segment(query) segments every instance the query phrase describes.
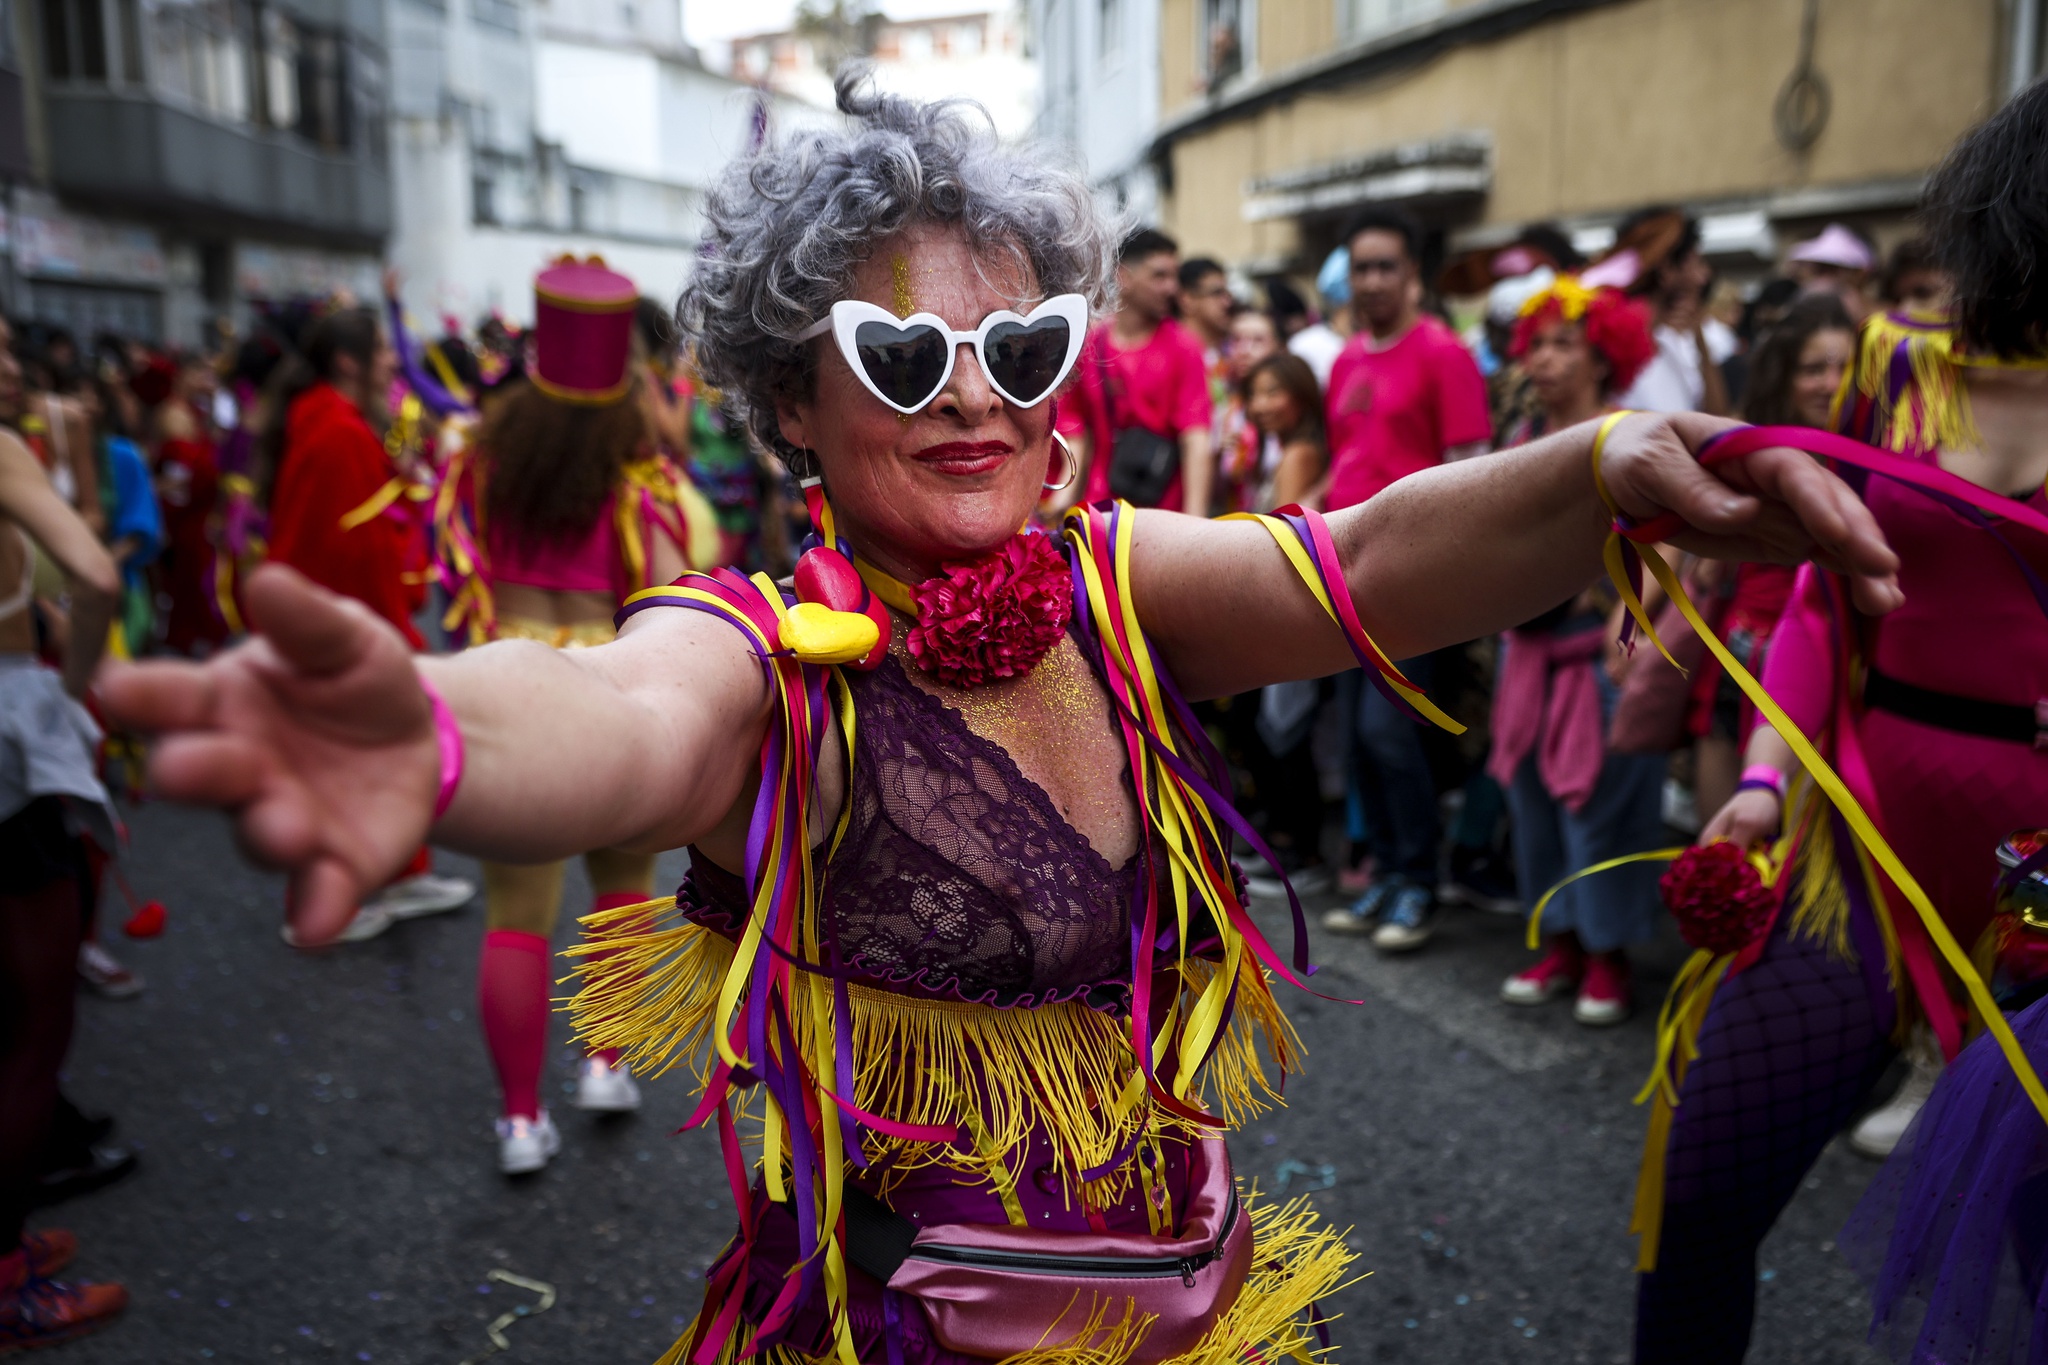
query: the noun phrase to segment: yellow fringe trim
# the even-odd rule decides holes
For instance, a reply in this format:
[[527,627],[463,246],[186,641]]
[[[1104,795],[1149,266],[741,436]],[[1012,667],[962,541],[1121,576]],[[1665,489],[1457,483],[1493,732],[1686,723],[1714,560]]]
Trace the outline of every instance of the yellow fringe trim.
[[1794,813],[1786,825],[1798,831],[1798,843],[1792,869],[1798,874],[1792,891],[1791,932],[1825,944],[1831,954],[1848,963],[1856,960],[1849,932],[1849,899],[1838,866],[1829,805],[1802,773],[1797,788],[1787,800],[1787,809]]
[[[1954,333],[1946,329],[1930,331],[1906,327],[1880,312],[1866,322],[1861,338],[1854,382],[1861,393],[1875,402],[1878,420],[1872,441],[1894,452],[1909,453],[1938,448],[1965,449],[1977,445],[1979,438],[1960,376],[1961,366],[1954,353]],[[1892,358],[1902,341],[1907,347],[1912,379],[1894,403],[1889,389]]]
[[[1241,1365],[1248,1359],[1276,1360],[1286,1356],[1309,1365],[1331,1358],[1334,1348],[1320,1347],[1308,1309],[1353,1281],[1345,1277],[1356,1258],[1339,1233],[1322,1224],[1305,1196],[1277,1206],[1262,1203],[1255,1188],[1243,1195],[1243,1206],[1253,1221],[1256,1262],[1233,1306],[1214,1323],[1195,1348],[1160,1365]],[[1128,1365],[1152,1325],[1152,1317],[1135,1315],[1127,1299],[1118,1318],[1112,1303],[1098,1302],[1070,1342],[1041,1347],[1009,1357],[1001,1365]],[[763,1365],[833,1365],[835,1357],[812,1357],[788,1347],[776,1347],[747,1358],[753,1332],[741,1321],[721,1352],[717,1365],[740,1365],[744,1357]],[[656,1364],[685,1365],[694,1326]],[[720,1305],[706,1304],[701,1312],[715,1312]]]
[[[892,1176],[943,1163],[1004,1187],[1013,1175],[1002,1162],[1041,1132],[1050,1136],[1064,1185],[1082,1190],[1081,1172],[1107,1164],[1143,1132],[1193,1134],[1195,1127],[1144,1100],[1125,1020],[1072,1001],[1022,1010],[928,999],[852,985],[855,1103],[865,1111],[905,1124],[954,1126],[967,1141],[952,1145],[867,1136],[870,1160],[889,1155]],[[577,1033],[590,1048],[619,1048],[636,1074],[655,1077],[684,1064],[701,1088],[712,1070],[711,1030],[720,987],[735,951],[730,940],[685,918],[672,898],[587,915],[587,941],[569,950],[581,987],[568,1004]],[[1296,1071],[1302,1051],[1300,1040],[1274,999],[1263,970],[1248,954],[1240,960],[1236,1009],[1200,1079],[1200,1100],[1231,1129],[1278,1103],[1264,1062]],[[1084,1199],[1105,1204],[1122,1200],[1139,1163],[1127,1162],[1082,1191]],[[814,1036],[821,1025],[810,1010],[797,1010],[792,1020],[800,1056],[830,1056],[830,1040]],[[1182,969],[1184,995],[1198,998],[1222,966],[1192,959]]]

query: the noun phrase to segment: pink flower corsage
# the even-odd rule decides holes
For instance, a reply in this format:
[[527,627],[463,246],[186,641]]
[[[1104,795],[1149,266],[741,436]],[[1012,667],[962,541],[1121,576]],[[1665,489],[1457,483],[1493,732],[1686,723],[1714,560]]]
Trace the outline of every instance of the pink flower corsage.
[[941,574],[922,583],[917,590],[918,623],[910,629],[905,645],[918,666],[949,686],[973,687],[989,680],[1026,676],[1063,634],[1072,611],[1072,586],[1067,562],[1048,536],[1022,533],[977,561],[944,565]]

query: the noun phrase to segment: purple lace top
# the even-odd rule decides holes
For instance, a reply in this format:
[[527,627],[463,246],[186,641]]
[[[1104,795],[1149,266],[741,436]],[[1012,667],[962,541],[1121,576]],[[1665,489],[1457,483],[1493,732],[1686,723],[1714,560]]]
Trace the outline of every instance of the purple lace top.
[[[999,745],[971,730],[959,712],[912,682],[893,654],[871,673],[848,673],[856,711],[854,766],[847,795],[853,809],[845,838],[825,868],[820,896],[821,926],[853,967],[883,987],[1008,1008],[1079,999],[1100,1008],[1115,1008],[1128,997],[1131,909],[1145,860],[1135,855],[1121,870],[1112,866]],[[734,935],[745,917],[745,882],[697,855],[677,899],[708,927]]]

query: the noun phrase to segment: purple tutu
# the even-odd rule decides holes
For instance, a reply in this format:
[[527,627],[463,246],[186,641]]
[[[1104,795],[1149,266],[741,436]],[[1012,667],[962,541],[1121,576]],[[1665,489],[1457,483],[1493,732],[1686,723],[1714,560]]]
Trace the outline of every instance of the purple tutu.
[[[2048,1293],[2044,1293],[2044,1271],[2048,1271],[2048,1126],[2026,1096],[1994,1038],[1979,1037],[1948,1067],[1924,1109],[1855,1211],[1841,1238],[1844,1255],[1872,1287],[1872,1341],[1900,1360],[1925,1365],[2048,1365]],[[2041,1000],[2012,1019],[2013,1029],[2037,1070],[2048,1069],[2048,1000]]]

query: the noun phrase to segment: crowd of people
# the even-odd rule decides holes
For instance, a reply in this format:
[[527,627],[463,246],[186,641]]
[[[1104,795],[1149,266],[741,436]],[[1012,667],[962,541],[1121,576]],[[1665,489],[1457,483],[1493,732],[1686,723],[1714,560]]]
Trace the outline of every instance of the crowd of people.
[[[1088,480],[1062,501],[1110,497],[1213,516],[1301,505],[1328,513],[1360,504],[1413,472],[1507,449],[1619,410],[1735,414],[1752,423],[1831,429],[1864,318],[1887,309],[1939,317],[1950,287],[1925,240],[1899,242],[1882,271],[1872,245],[1839,223],[1791,248],[1781,273],[1720,293],[1692,218],[1654,207],[1624,219],[1604,257],[1591,263],[1547,225],[1430,278],[1421,225],[1400,210],[1372,208],[1348,222],[1318,276],[1319,315],[1283,280],[1234,284],[1226,267],[1148,229],[1125,238],[1118,257],[1118,312],[1089,335],[1060,417]],[[1471,728],[1460,743],[1416,726],[1397,704],[1350,674],[1320,683],[1281,683],[1208,710],[1278,863],[1247,859],[1254,893],[1345,891],[1323,925],[1396,953],[1423,948],[1443,902],[1515,914],[1583,868],[1669,843],[1668,827],[1693,834],[1734,795],[1754,710],[1710,655],[1684,645],[1691,679],[1620,643],[1622,601],[1603,583],[1500,636],[1398,663],[1410,680],[1455,700]],[[1626,950],[1654,938],[1663,915],[1653,865],[1567,885],[1546,909],[1544,956],[1502,984],[1504,1001],[1530,1006],[1568,995],[1581,1024],[1618,1024],[1634,1009]],[[1685,581],[1744,665],[1758,671],[1794,580],[1791,567],[1688,559]],[[1885,1156],[1926,1087],[1924,1074],[1872,1124],[1861,1145]],[[1468,335],[1453,327],[1439,281],[1485,296]],[[1687,629],[1671,610],[1664,634]]]
[[[756,1350],[933,1365],[1072,1343],[1069,1359],[1202,1362],[1312,1350],[1315,1299],[1343,1278],[1350,1254],[1303,1209],[1236,1192],[1217,1128],[1260,1109],[1296,1051],[1270,990],[1294,974],[1246,915],[1250,897],[1337,893],[1321,925],[1395,955],[1424,949],[1446,904],[1517,914],[1546,896],[1537,958],[1501,983],[1501,1000],[1608,1027],[1637,1010],[1628,954],[1661,933],[1673,897],[1650,855],[1680,835],[1744,849],[1787,909],[1717,959],[1664,1079],[1639,1198],[1638,1360],[1739,1360],[1747,1346],[1756,1247],[1812,1161],[1903,1049],[1914,1075],[1852,1138],[1888,1156],[1924,1104],[1948,1126],[1888,1167],[1917,1194],[1869,1215],[1882,1327],[1942,1260],[1928,1192],[1990,1160],[1962,1116],[2023,1103],[1979,1043],[1938,1089],[1973,1017],[1951,997],[1977,980],[1943,944],[2006,933],[1980,961],[2014,1009],[2033,997],[2013,918],[2047,860],[2033,707],[1980,678],[1986,638],[2038,672],[2042,555],[2000,528],[2042,519],[2037,384],[2048,316],[2018,224],[2040,205],[1981,206],[2048,129],[2048,90],[2031,90],[1963,143],[1932,184],[1926,231],[1887,256],[1840,223],[1793,247],[1776,276],[1723,290],[1685,212],[1645,208],[1592,260],[1549,226],[1444,265],[1408,214],[1375,206],[1346,224],[1306,300],[1285,279],[1245,280],[1149,227],[1114,237],[1071,175],[992,142],[963,113],[842,86],[849,126],[757,150],[711,197],[705,252],[674,313],[599,260],[562,258],[534,280],[534,324],[417,340],[396,297],[283,308],[210,357],[25,325],[0,356],[0,551],[1,718],[24,763],[0,767],[0,1048],[0,1348],[62,1341],[120,1312],[120,1287],[57,1279],[76,1242],[24,1224],[32,1204],[113,1181],[134,1161],[56,1091],[77,980],[116,998],[144,989],[94,932],[133,735],[157,737],[149,775],[164,795],[236,810],[245,846],[291,873],[284,938],[298,948],[359,941],[472,900],[476,887],[432,872],[429,841],[483,860],[479,1018],[500,1090],[499,1169],[537,1172],[563,1141],[540,1095],[565,859],[582,857],[594,892],[581,964],[579,1108],[635,1109],[634,1068],[695,1049],[701,1112],[725,1138],[743,1222],[675,1359],[735,1361]],[[1167,1248],[1189,1298],[1104,1303],[1074,1331],[967,1253],[943,1274],[908,1249],[936,1234],[1066,1274]],[[751,1086],[769,1094],[760,1177],[745,1173],[733,1112]],[[1787,444],[1725,453],[1735,417],[1832,458],[1845,483]],[[1676,576],[1594,578],[1635,534]],[[672,905],[652,900],[655,851],[689,846],[692,870]],[[1984,1272],[2041,1298],[2039,1236]],[[1813,734],[1854,801],[1805,778]],[[2012,1207],[2035,1196],[2038,1170],[2012,1168]],[[146,662],[93,684],[103,654]]]

